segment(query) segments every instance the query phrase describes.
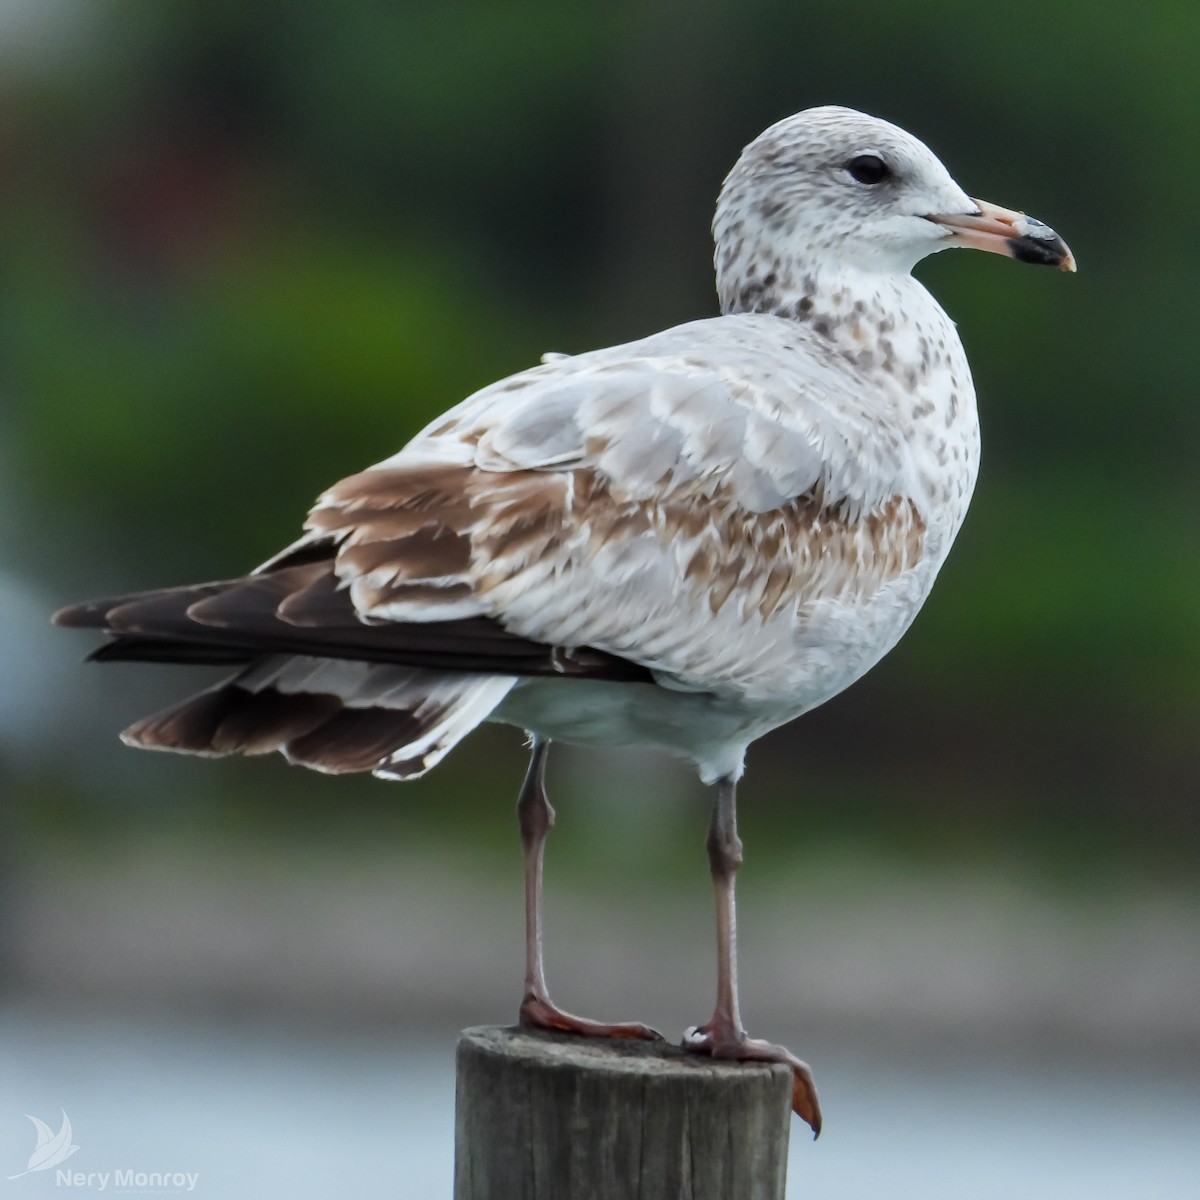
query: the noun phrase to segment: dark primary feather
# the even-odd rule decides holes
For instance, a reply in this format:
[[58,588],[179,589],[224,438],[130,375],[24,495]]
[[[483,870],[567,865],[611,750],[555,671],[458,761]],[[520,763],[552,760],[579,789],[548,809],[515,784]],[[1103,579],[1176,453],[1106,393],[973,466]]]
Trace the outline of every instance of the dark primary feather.
[[[333,540],[319,539],[288,552],[255,573],[242,578],[99,599],[67,608],[54,615],[56,625],[101,630],[111,638],[89,656],[96,661],[143,661],[245,668],[226,682],[134,723],[121,737],[137,747],[211,756],[281,752],[294,764],[329,773],[372,771],[395,780],[421,775],[482,717],[482,710],[464,723],[488,677],[553,676],[633,682],[654,682],[647,668],[596,649],[554,647],[508,633],[498,621],[484,615],[424,623],[363,619],[336,575]],[[393,676],[386,701],[364,699],[358,688],[364,677],[321,673],[327,659],[370,663],[369,671]],[[430,535],[423,544],[430,571],[443,569],[436,556],[459,550],[453,540]],[[283,675],[266,686],[255,674],[264,666]],[[290,657],[300,668],[292,684],[286,683]]]
[[339,589],[327,551],[324,560],[287,563],[243,578],[100,599],[65,608],[53,616],[57,626],[100,629],[114,639],[91,654],[96,661],[152,661],[195,664],[239,664],[267,654],[292,654],[383,663],[465,673],[573,677],[633,682],[654,680],[647,668],[607,653],[586,647],[566,650],[509,634],[494,618],[482,617],[427,623],[366,622],[356,613],[346,589]]

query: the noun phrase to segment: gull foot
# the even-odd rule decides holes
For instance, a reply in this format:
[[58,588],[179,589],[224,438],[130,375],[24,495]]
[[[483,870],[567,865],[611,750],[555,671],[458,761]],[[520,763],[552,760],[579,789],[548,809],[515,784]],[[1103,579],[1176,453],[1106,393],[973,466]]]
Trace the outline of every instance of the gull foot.
[[572,1033],[588,1037],[664,1041],[663,1035],[649,1026],[637,1022],[617,1023],[604,1023],[581,1018],[560,1009],[546,998],[529,992],[524,998],[520,1007],[518,1021],[523,1026]]
[[822,1117],[814,1081],[809,1067],[784,1047],[761,1040],[749,1038],[743,1031],[733,1031],[711,1022],[706,1026],[688,1028],[683,1037],[682,1046],[685,1050],[710,1056],[715,1059],[780,1062],[789,1067],[793,1072],[792,1110],[811,1127],[815,1137],[820,1136]]

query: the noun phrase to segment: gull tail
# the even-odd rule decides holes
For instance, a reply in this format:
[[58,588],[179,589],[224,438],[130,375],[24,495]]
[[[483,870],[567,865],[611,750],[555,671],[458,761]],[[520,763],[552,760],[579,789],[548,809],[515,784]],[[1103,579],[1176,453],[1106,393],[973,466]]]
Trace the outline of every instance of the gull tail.
[[294,764],[331,774],[370,772],[381,778],[403,780],[423,775],[490,714],[516,682],[515,677],[456,674],[346,660],[278,656],[260,660],[239,675],[166,710],[140,720],[123,732],[122,740],[135,747],[212,756],[263,754],[278,751]]
[[74,605],[54,615],[56,625],[102,631],[110,638],[89,657],[95,660],[217,665],[241,670],[222,684],[133,725],[121,736],[131,746],[211,756],[280,752],[292,762],[326,773],[371,772],[383,778],[406,779],[424,774],[496,708],[521,676],[564,677],[651,682],[649,669],[598,649],[548,645],[513,634],[488,615],[441,620],[435,605],[428,621],[384,621],[361,614],[334,571],[332,542],[307,544],[244,578],[104,598]]

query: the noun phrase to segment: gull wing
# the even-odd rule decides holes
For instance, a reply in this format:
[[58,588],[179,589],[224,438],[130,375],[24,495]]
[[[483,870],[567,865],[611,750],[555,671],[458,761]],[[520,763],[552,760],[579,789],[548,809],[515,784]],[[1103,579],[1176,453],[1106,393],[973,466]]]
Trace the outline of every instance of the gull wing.
[[[804,331],[775,317],[747,315],[693,323],[628,346],[552,361],[485,388],[439,419],[395,456],[334,486],[321,497],[306,523],[309,537],[288,552],[301,555],[314,541],[336,545],[335,573],[364,621],[401,624],[491,618],[512,634],[544,645],[591,648],[641,665],[681,686],[718,686],[737,658],[752,667],[772,650],[762,628],[793,633],[811,604],[830,599],[852,604],[914,566],[922,552],[925,523],[907,445],[885,402],[848,364],[795,341]],[[714,637],[726,644],[714,658]]]

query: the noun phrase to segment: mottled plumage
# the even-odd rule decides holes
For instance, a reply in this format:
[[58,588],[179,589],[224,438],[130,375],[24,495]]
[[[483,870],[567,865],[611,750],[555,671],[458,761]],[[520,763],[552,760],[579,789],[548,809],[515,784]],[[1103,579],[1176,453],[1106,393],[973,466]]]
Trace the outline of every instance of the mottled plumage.
[[[710,845],[719,894],[730,906],[723,947],[732,939],[732,789],[750,741],[845,689],[891,649],[921,607],[961,525],[978,474],[979,434],[970,369],[953,323],[909,271],[922,256],[953,245],[971,245],[1072,269],[1067,247],[1040,222],[969,199],[927,147],[894,126],[844,108],[816,108],[779,122],[749,145],[723,185],[714,222],[720,316],[679,326],[636,342],[571,357],[560,355],[471,395],[378,465],[335,485],[316,502],[302,539],[246,578],[94,603],[60,613],[60,623],[101,628],[116,637],[97,657],[223,662],[242,667],[228,683],[131,728],[124,737],[138,746],[212,754],[282,752],[305,767],[407,778],[423,773],[482,720],[507,721],[532,731],[537,748],[521,806],[528,851],[540,865],[543,748],[550,740],[655,746],[692,758],[705,782],[724,781]],[[692,1041],[708,1053],[750,1052],[725,980],[717,1015]],[[531,961],[525,1016],[553,1025],[540,971]],[[816,1122],[815,1096],[796,1100]]]

